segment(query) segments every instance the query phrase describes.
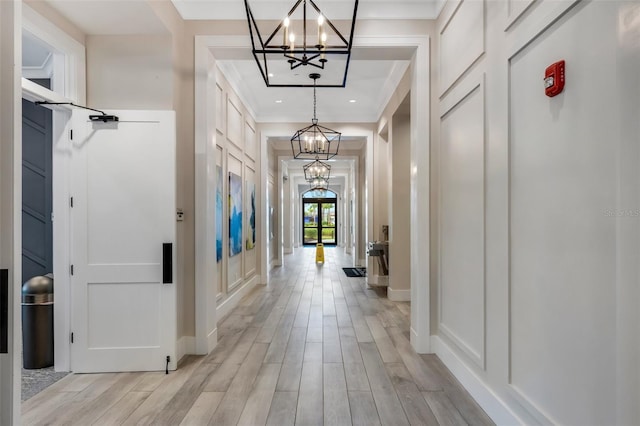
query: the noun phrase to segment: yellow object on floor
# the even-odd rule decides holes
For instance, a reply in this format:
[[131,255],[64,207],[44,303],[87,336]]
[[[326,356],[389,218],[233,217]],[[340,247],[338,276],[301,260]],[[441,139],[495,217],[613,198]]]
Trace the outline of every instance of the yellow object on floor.
[[318,243],[316,246],[316,263],[324,263],[324,254],[323,245],[322,243]]

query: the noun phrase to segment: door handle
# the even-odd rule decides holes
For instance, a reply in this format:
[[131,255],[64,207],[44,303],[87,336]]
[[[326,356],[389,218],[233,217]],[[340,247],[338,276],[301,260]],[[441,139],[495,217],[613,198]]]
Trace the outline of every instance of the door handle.
[[172,257],[172,243],[163,243],[162,258],[163,267],[162,270],[162,284],[168,284],[172,283],[173,270]]
[[8,302],[9,290],[8,269],[1,269],[0,272],[0,344],[0,353],[4,354],[8,353],[8,329],[9,317]]

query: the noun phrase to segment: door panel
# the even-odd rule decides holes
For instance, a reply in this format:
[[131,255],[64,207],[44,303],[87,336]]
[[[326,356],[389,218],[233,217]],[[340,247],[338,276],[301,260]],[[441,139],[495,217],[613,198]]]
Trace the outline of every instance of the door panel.
[[52,115],[50,110],[22,99],[22,126],[23,134],[22,157],[22,176],[23,180],[22,195],[22,283],[34,276],[47,274],[53,271],[52,237],[53,233],[51,218],[52,208]]
[[72,301],[74,342],[72,346],[72,368],[74,372],[133,371],[164,370],[167,356],[171,359],[170,368],[175,368],[176,318],[175,273],[171,284],[162,284],[163,243],[175,243],[175,125],[173,112],[147,111],[114,111],[121,118],[119,123],[90,122],[86,112],[74,111],[73,174],[72,192],[74,196],[73,218],[74,268]]
[[318,212],[318,204],[315,202],[304,202],[303,207],[303,235],[304,239],[303,244],[309,245],[319,243],[318,236],[318,227],[319,223]]

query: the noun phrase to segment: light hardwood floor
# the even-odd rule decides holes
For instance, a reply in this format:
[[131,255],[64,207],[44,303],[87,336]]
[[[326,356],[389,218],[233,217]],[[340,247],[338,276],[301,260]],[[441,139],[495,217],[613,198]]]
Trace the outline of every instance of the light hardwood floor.
[[259,286],[243,299],[240,305],[219,323],[219,340],[217,348],[207,356],[187,356],[181,363],[178,370],[167,375],[162,372],[70,375],[23,403],[23,425],[128,425],[141,424],[164,425],[409,425],[488,425],[493,424],[435,355],[416,355],[409,343],[409,304],[388,301],[384,290],[367,289],[363,278],[347,278],[342,270],[351,260],[341,249],[325,247],[325,265],[315,265],[315,248],[300,249],[285,258],[285,266],[271,271],[269,286]]

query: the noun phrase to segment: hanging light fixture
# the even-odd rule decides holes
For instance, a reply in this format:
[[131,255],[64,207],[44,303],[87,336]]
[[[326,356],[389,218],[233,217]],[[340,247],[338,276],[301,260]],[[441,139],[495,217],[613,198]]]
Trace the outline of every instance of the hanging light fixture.
[[310,184],[310,190],[315,191],[317,191],[322,198],[330,186],[328,180],[318,179],[316,179],[309,182]]
[[309,182],[315,181],[319,179],[321,180],[328,181],[330,177],[330,173],[331,167],[329,164],[319,161],[317,158],[316,160],[307,164],[303,167],[305,179]]
[[[298,0],[284,18],[273,31],[264,36],[260,32],[256,19],[249,5],[249,0],[244,0],[252,46],[252,51],[266,85],[270,87],[307,87],[311,86],[301,76],[291,72],[301,66],[308,66],[326,70],[329,77],[321,87],[345,87],[353,40],[354,30],[359,0],[354,0],[353,13],[349,28],[342,28],[349,31],[348,36],[344,35],[320,9],[313,0]],[[317,31],[314,31],[314,25],[308,25],[309,17],[317,26]]]
[[341,138],[341,133],[320,125],[316,116],[316,87],[315,82],[320,78],[320,74],[313,73],[308,76],[314,80],[313,105],[313,114],[312,125],[306,127],[298,130],[291,138],[291,143],[293,155],[295,159],[327,160],[337,155]]

